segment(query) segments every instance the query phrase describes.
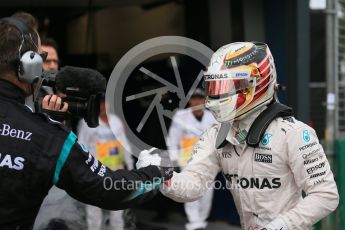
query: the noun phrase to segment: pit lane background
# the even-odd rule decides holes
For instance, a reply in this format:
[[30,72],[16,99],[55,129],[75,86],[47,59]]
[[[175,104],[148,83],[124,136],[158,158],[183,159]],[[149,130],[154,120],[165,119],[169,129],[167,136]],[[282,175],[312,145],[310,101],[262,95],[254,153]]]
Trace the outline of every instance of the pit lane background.
[[[8,16],[19,10],[24,10],[31,13],[39,19],[41,35],[51,37],[57,40],[62,65],[72,65],[96,68],[108,77],[118,60],[133,46],[147,39],[164,35],[174,35],[185,36],[199,41],[213,49],[230,42],[246,40],[255,40],[267,42],[275,58],[279,82],[287,86],[287,90],[279,94],[280,100],[294,108],[298,119],[308,123],[315,128],[321,139],[325,137],[326,121],[326,45],[326,12],[324,8],[310,9],[309,1],[287,0],[278,1],[270,0],[238,0],[119,0],[115,1],[99,0],[81,1],[53,0],[49,1],[39,0],[2,0],[0,4],[0,17]],[[217,219],[224,219],[233,223],[238,223],[238,219],[231,199],[227,191],[216,191],[214,199],[211,217]],[[345,152],[343,142],[339,139],[334,155],[330,156],[330,160],[338,170],[335,174],[341,195],[341,202],[338,210],[343,211],[342,166]],[[345,215],[338,213],[317,226],[320,229],[342,229],[337,226],[345,226],[342,219]],[[157,68],[164,72],[168,66],[165,60],[156,59],[149,63],[153,68]],[[149,140],[157,140],[154,132],[143,133]],[[168,208],[182,212],[181,206],[171,203]],[[193,68],[186,62],[180,65],[188,72]],[[155,200],[155,204],[146,206],[146,208],[152,208],[161,202],[162,197]],[[157,124],[154,120],[149,123],[153,130],[158,130]],[[137,90],[141,91],[140,84],[136,84]],[[164,145],[161,139],[159,145]],[[127,119],[136,119],[134,116]],[[171,201],[164,200],[167,204]],[[339,4],[344,4],[339,0]]]

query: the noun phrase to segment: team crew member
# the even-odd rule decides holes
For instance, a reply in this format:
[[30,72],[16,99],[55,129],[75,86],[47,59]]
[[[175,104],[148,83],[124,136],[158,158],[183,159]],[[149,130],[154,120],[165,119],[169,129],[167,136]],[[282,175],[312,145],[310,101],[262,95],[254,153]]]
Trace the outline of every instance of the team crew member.
[[[205,101],[205,93],[200,89],[196,89],[189,101],[189,108],[177,112],[174,116],[169,131],[169,142],[168,146],[169,148],[170,158],[173,162],[177,162],[177,165],[183,169],[186,165],[192,154],[193,145],[198,141],[201,134],[214,123],[216,122],[211,113],[203,108]],[[188,221],[186,225],[186,230],[205,229],[207,225],[206,218],[207,220],[212,204],[213,190],[211,187],[202,198],[192,202],[186,202],[184,206]]]
[[[162,190],[165,195],[177,201],[183,202],[196,200],[204,194],[208,184],[212,182],[218,172],[222,171],[232,194],[241,219],[242,230],[304,230],[311,229],[313,225],[336,209],[339,201],[339,197],[335,181],[323,149],[313,129],[292,116],[292,110],[276,101],[274,95],[276,83],[276,72],[272,56],[267,45],[259,42],[240,42],[230,44],[222,47],[214,53],[204,77],[207,97],[206,105],[221,124],[214,125],[204,133],[194,148],[192,159],[184,170],[180,173],[174,173],[173,178]],[[138,168],[159,163],[160,155],[156,153],[150,156],[150,151],[144,151],[139,155]],[[307,195],[302,199],[302,189]]]
[[[49,120],[45,115],[33,113],[24,103],[26,96],[32,94],[34,86],[41,76],[43,60],[39,53],[39,35],[20,21],[12,18],[0,19],[0,148],[0,229],[4,230],[11,229],[21,230],[31,229],[40,206],[49,189],[54,184],[58,187],[65,190],[73,197],[83,202],[98,206],[102,208],[115,210],[131,207],[147,196],[141,194],[155,187],[153,182],[151,188],[139,186],[144,182],[165,176],[169,175],[156,166],[149,166],[142,169],[129,171],[125,170],[113,171],[103,165],[89,153],[87,149],[77,142],[77,137],[71,132],[67,132],[57,123]],[[111,182],[118,182],[128,189],[122,190],[109,188]],[[160,180],[153,181],[159,184]],[[150,197],[150,193],[145,193]]]

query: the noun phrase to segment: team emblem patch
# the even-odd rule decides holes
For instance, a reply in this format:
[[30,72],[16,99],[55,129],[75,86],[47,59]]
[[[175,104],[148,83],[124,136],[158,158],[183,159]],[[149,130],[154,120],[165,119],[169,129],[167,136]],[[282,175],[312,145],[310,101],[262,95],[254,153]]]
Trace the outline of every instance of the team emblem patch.
[[310,136],[309,131],[310,130],[306,129],[304,130],[303,131],[303,139],[305,142],[309,142],[310,140]]
[[263,138],[261,142],[262,145],[268,145],[270,141],[271,137],[272,139],[272,134],[268,133],[266,133]]

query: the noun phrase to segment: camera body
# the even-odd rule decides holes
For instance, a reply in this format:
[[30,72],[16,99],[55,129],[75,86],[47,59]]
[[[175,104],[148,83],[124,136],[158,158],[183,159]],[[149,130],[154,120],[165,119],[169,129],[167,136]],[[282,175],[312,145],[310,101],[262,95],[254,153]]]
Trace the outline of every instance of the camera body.
[[63,113],[55,111],[49,111],[45,110],[53,119],[58,117],[58,120],[70,120],[73,118],[83,118],[89,127],[93,128],[98,126],[98,120],[100,109],[100,99],[105,90],[106,84],[105,78],[98,72],[94,70],[76,67],[64,67],[67,68],[67,72],[65,68],[60,71],[45,71],[41,74],[43,79],[42,86],[48,86],[52,87],[55,93],[62,96],[63,102],[68,103],[68,111]]

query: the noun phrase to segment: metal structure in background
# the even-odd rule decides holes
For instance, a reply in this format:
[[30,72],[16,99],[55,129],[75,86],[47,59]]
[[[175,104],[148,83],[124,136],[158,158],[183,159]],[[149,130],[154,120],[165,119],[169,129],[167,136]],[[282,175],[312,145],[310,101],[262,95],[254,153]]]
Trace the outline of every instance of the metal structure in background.
[[326,17],[326,76],[327,98],[326,126],[325,135],[325,139],[327,146],[327,152],[330,156],[334,154],[334,146],[333,142],[335,141],[337,134],[338,125],[337,118],[338,117],[336,104],[337,100],[337,93],[338,73],[338,27],[337,10],[338,0],[327,0]]
[[334,40],[338,43],[335,49],[334,57],[336,58],[336,72],[334,76],[335,82],[335,91],[337,99],[336,104],[335,111],[336,115],[335,150],[336,151],[337,179],[338,188],[340,196],[340,203],[338,208],[337,217],[337,225],[338,229],[344,229],[345,223],[345,177],[344,175],[345,171],[344,167],[345,151],[345,0],[336,0],[336,13],[334,16],[336,31]]
[[338,97],[338,101],[337,105],[338,105],[337,115],[338,120],[336,138],[345,138],[345,0],[338,0],[337,10],[338,28],[338,55],[338,77],[339,75],[338,82],[337,91]]
[[339,161],[344,160],[344,141],[340,140],[341,138],[345,138],[345,10],[345,0],[327,0],[326,17],[326,76],[327,98],[326,124],[325,137],[325,142],[328,155],[331,165],[334,170],[340,196],[340,202],[337,213],[329,216],[323,221],[322,226],[324,230],[333,229],[337,230],[345,228],[345,204],[344,200],[345,190],[345,178],[342,174],[344,173],[344,167],[339,165],[344,163]]

